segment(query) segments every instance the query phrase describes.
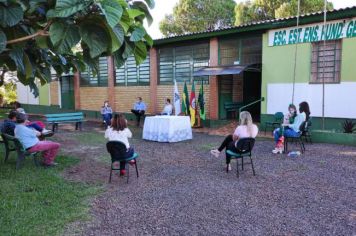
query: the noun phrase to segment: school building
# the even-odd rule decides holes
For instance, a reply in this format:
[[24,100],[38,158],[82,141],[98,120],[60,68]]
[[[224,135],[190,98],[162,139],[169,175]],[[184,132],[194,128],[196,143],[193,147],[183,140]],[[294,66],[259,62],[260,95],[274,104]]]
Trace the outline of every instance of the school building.
[[164,99],[173,97],[173,84],[175,79],[178,83],[180,95],[182,93],[185,80],[188,84],[189,94],[194,80],[197,95],[201,83],[204,83],[206,118],[205,124],[213,126],[235,117],[226,110],[227,104],[236,104],[246,106],[245,110],[249,110],[255,119],[263,125],[265,121],[273,119],[273,114],[279,111],[286,112],[288,105],[292,102],[297,105],[304,100],[310,104],[311,114],[313,118],[313,128],[320,129],[320,118],[324,115],[327,129],[341,129],[340,123],[346,118],[356,119],[356,7],[328,11],[326,24],[324,24],[324,13],[320,12],[301,16],[297,27],[297,17],[256,22],[244,25],[216,30],[183,35],[155,40],[147,58],[141,65],[136,66],[134,58],[130,57],[121,68],[116,68],[112,57],[100,58],[100,72],[94,77],[90,71],[55,78],[48,84],[40,88],[40,95],[35,99],[25,86],[18,84],[18,101],[23,103],[29,112],[51,113],[61,110],[82,110],[90,117],[100,117],[99,111],[104,101],[108,99],[115,112],[129,113],[137,96],[142,97],[148,107],[148,113],[158,113],[163,109]]

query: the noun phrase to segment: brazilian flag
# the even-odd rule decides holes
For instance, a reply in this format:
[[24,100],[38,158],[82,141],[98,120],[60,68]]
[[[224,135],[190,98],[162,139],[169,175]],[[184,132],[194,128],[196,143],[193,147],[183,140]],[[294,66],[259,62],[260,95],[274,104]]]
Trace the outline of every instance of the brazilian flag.
[[201,86],[199,91],[198,100],[200,111],[200,118],[203,120],[207,119],[206,118],[205,108],[204,93],[203,82],[202,80]]
[[190,115],[189,108],[190,104],[189,100],[188,89],[185,81],[184,86],[184,88],[182,98],[182,107],[181,111],[186,115]]

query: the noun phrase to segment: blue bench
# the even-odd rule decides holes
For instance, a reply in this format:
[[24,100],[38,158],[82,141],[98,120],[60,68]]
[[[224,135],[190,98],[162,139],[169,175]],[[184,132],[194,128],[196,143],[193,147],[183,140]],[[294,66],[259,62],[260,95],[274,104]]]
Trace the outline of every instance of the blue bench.
[[62,123],[75,123],[75,130],[82,130],[82,122],[84,122],[84,116],[83,112],[75,112],[74,113],[70,113],[50,114],[46,114],[44,115],[45,119],[45,122],[52,125],[52,130],[54,133],[57,129],[58,132],[58,125]]

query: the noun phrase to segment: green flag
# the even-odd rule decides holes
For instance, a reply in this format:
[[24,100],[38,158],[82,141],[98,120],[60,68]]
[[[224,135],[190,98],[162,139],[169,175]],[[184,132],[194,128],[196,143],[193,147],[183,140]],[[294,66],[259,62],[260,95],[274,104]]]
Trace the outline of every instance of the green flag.
[[181,111],[186,115],[189,115],[190,114],[189,109],[189,103],[190,105],[189,100],[188,89],[185,81],[184,86],[184,88],[182,98],[182,107]]
[[202,80],[201,86],[199,92],[198,100],[200,111],[200,118],[203,120],[207,119],[206,118],[205,108],[204,93],[203,82]]

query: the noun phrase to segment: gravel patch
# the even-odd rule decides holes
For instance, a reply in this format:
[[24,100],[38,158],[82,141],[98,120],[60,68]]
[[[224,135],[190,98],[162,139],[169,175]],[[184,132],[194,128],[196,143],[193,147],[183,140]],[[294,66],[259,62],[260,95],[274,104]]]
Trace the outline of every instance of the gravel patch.
[[[356,235],[356,147],[320,144],[306,145],[307,152],[298,158],[291,158],[284,155],[273,155],[271,151],[273,146],[273,141],[257,141],[254,151],[254,159],[256,176],[252,176],[251,166],[246,164],[244,172],[240,172],[240,178],[236,178],[236,166],[233,164],[233,171],[227,174],[224,170],[224,155],[217,158],[210,156],[208,148],[212,145],[222,142],[222,137],[196,133],[192,141],[176,143],[160,143],[141,140],[137,132],[132,143],[140,156],[138,161],[140,176],[137,180],[132,169],[130,183],[126,185],[126,178],[113,177],[112,184],[107,184],[109,166],[104,163],[93,165],[89,172],[84,171],[79,177],[85,178],[86,174],[106,185],[106,191],[94,199],[90,213],[93,220],[86,222],[76,222],[66,230],[65,235]],[[95,148],[91,146],[86,156],[95,155]]]

